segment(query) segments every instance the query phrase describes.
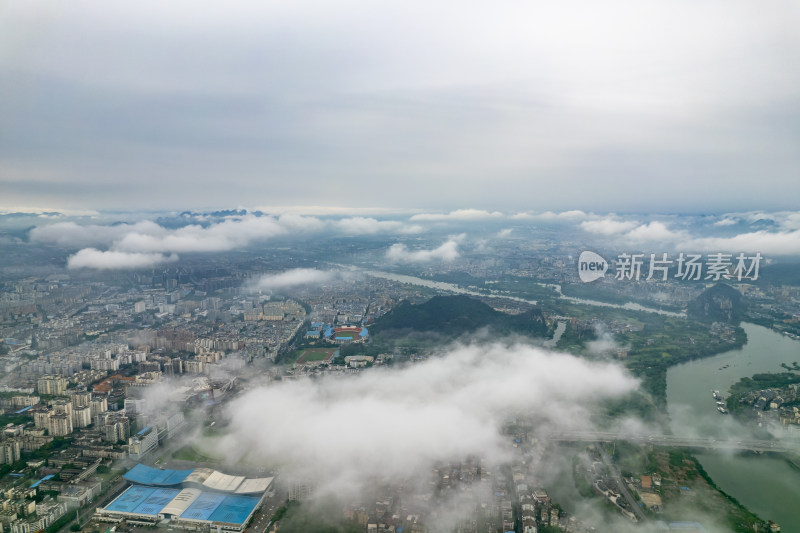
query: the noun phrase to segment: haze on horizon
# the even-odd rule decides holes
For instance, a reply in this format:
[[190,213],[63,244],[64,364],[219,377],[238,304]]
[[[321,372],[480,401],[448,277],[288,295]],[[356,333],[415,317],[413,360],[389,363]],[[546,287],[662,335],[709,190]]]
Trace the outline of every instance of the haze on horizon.
[[800,33],[796,32],[800,11],[796,3],[780,1],[764,7],[749,2],[567,2],[551,5],[438,2],[242,2],[233,6],[207,2],[144,2],[124,4],[84,0],[67,3],[33,0],[6,3],[0,11],[0,183],[2,206],[46,206],[62,209],[193,209],[262,205],[301,205],[452,210],[466,207],[506,211],[579,209],[598,212],[716,212],[793,209],[800,194],[800,115]]

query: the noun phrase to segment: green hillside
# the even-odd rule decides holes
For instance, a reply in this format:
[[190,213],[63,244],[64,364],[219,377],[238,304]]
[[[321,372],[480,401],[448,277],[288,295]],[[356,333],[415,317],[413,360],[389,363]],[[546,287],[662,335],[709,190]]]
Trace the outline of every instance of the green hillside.
[[700,294],[694,301],[690,303],[687,310],[689,315],[706,322],[720,321],[737,324],[745,317],[746,306],[741,294],[736,290],[728,285],[722,283],[718,283]]
[[510,315],[499,312],[477,299],[462,295],[455,296],[435,296],[423,304],[413,305],[406,301],[401,302],[391,311],[376,321],[370,328],[370,333],[376,337],[389,338],[396,336],[405,336],[412,332],[432,333],[451,338],[473,333],[482,328],[488,328],[489,333],[502,335],[514,333],[531,336],[546,336],[547,328],[544,317],[538,308],[518,315]]

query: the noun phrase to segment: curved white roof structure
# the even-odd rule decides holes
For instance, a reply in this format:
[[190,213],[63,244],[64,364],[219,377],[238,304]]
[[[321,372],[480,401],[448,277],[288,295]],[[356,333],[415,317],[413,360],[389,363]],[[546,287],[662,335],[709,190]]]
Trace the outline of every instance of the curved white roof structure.
[[222,473],[218,471],[214,471],[203,481],[203,486],[209,489],[222,492],[235,492],[245,479],[245,476],[235,476]]
[[207,468],[196,468],[184,479],[184,483],[190,483],[200,485],[202,485],[205,481],[211,474],[215,472],[214,470]]
[[183,490],[170,501],[159,513],[161,515],[181,516],[189,507],[203,492],[198,489],[188,488]]
[[257,478],[245,479],[236,490],[236,494],[253,494],[266,492],[269,488],[274,478],[270,477],[268,478]]

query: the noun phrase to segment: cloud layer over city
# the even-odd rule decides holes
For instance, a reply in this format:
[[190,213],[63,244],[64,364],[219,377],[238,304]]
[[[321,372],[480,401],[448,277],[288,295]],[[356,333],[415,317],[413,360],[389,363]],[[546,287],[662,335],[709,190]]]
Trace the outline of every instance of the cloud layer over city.
[[251,391],[234,400],[227,411],[232,423],[217,452],[235,461],[242,456],[263,464],[278,464],[293,475],[313,475],[323,490],[338,492],[360,489],[366,481],[386,482],[424,475],[433,463],[475,455],[495,464],[508,456],[507,438],[500,433],[504,422],[510,416],[530,417],[540,435],[565,430],[591,427],[589,408],[601,399],[619,397],[635,389],[639,383],[620,366],[607,363],[595,363],[521,344],[476,344],[450,348],[443,356],[401,369],[373,370],[351,379],[306,380],[277,384]]
[[536,238],[539,226],[560,231],[562,235],[574,235],[588,246],[600,246],[619,251],[726,253],[760,253],[774,257],[800,255],[800,213],[791,211],[726,213],[716,216],[631,215],[588,213],[578,210],[558,212],[488,212],[471,208],[447,213],[428,212],[387,216],[315,216],[292,213],[270,215],[257,211],[242,210],[236,214],[217,216],[199,214],[153,219],[131,213],[129,221],[102,222],[93,217],[70,217],[54,213],[35,216],[36,224],[27,235],[31,245],[51,245],[72,251],[66,265],[72,269],[135,269],[178,260],[183,253],[209,253],[242,250],[280,238],[295,240],[327,238],[358,239],[367,236],[383,239],[386,243],[382,258],[390,264],[450,263],[472,253],[489,251],[495,240]]

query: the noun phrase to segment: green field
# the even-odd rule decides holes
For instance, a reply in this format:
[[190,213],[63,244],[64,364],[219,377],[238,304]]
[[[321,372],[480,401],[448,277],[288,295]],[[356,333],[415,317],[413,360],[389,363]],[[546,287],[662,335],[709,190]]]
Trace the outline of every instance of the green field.
[[333,355],[335,349],[315,348],[300,350],[296,353],[295,362],[300,363],[322,361],[328,357]]
[[194,446],[186,445],[175,451],[172,455],[174,459],[195,462],[219,462],[219,459],[211,456],[205,455],[197,450]]

